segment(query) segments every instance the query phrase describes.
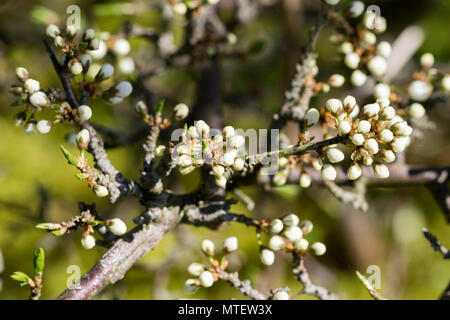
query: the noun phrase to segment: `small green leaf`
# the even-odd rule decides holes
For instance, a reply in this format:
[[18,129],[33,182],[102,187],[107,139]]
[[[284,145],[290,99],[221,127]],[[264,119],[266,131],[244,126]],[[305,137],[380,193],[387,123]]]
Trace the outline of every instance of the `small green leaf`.
[[69,164],[74,165],[72,166],[77,166],[78,162],[78,161],[64,146],[60,145],[61,150],[63,153]]
[[36,274],[42,274],[44,269],[45,261],[45,254],[43,249],[41,247],[34,252],[34,269]]
[[59,228],[60,226],[59,224],[53,223],[41,223],[35,226],[37,229],[44,230],[55,230]]
[[17,100],[11,103],[10,106],[11,107],[15,107],[23,104],[23,101],[19,99],[20,100]]
[[53,235],[58,237],[63,235],[65,233],[61,230],[54,230],[56,231],[52,231],[52,233]]
[[159,113],[161,113],[163,109],[165,102],[164,98],[163,100],[160,101],[156,107],[156,111]]
[[98,225],[102,224],[102,221],[96,220],[91,220],[93,221],[89,221],[89,224],[94,227],[98,226]]
[[85,179],[85,175],[82,173],[77,173],[75,174],[76,178],[78,178],[80,180],[84,180]]
[[20,286],[23,286],[28,284],[31,279],[29,276],[22,272],[18,271],[15,271],[10,277],[14,280],[20,282]]

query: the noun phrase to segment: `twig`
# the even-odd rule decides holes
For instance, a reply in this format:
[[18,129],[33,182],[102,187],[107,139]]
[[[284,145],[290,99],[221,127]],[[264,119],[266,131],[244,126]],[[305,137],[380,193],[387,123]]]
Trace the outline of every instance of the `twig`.
[[422,231],[425,237],[430,243],[430,244],[434,250],[439,252],[443,255],[444,259],[450,259],[450,251],[440,243],[440,241],[429,231],[425,228],[422,228]]
[[262,293],[256,289],[251,286],[250,280],[240,280],[238,272],[230,273],[220,269],[216,269],[216,273],[219,278],[231,284],[235,288],[236,288],[244,295],[254,300],[267,300],[267,297]]

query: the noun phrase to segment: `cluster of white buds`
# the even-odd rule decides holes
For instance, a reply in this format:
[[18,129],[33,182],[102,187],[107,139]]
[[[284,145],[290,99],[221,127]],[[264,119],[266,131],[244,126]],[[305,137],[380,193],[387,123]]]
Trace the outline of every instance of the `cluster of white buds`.
[[[378,98],[376,102],[364,106],[356,120],[352,120],[352,115],[357,109],[356,116],[359,112],[359,108],[354,97],[348,95],[343,102],[337,99],[331,99],[327,101],[326,106],[327,111],[334,116],[335,125],[340,135],[348,135],[350,141],[354,149],[351,155],[352,164],[349,168],[347,173],[350,180],[355,180],[359,178],[362,172],[359,163],[373,167],[375,176],[379,178],[386,178],[390,175],[387,166],[383,163],[392,163],[395,159],[395,153],[401,152],[409,145],[412,129],[404,119],[397,115],[395,109],[391,106],[388,98],[384,96]],[[323,162],[329,162],[322,167],[322,178],[326,180],[335,180],[336,176],[336,171],[332,164],[344,160],[344,154],[339,150],[330,146],[326,152],[327,159]],[[410,106],[410,112],[416,116],[423,116],[425,112],[423,106],[415,105]]]
[[[197,168],[206,164],[211,167],[211,174],[214,175],[216,184],[220,187],[225,188],[227,181],[227,177],[231,177],[234,171],[238,172],[243,170],[245,166],[245,162],[240,152],[245,144],[245,139],[243,136],[236,134],[235,130],[232,126],[227,126],[222,130],[222,134],[218,134],[211,138],[210,135],[210,128],[203,120],[195,121],[195,125],[185,129],[181,142],[175,147],[174,160],[178,166],[180,174],[188,174]],[[187,115],[188,110],[187,106],[182,105],[178,105],[175,110],[175,116],[181,117]]]
[[128,40],[123,38],[113,39],[112,46],[112,50],[118,58],[117,65],[119,70],[124,74],[130,74],[134,72],[135,68],[135,63],[133,59],[129,54],[131,50],[131,46]]
[[306,220],[301,222],[298,216],[294,214],[290,214],[280,219],[276,219],[272,220],[267,230],[270,235],[267,246],[261,247],[260,254],[260,258],[263,264],[269,266],[273,264],[275,260],[275,252],[280,251],[297,251],[303,254],[310,250],[317,255],[323,255],[326,251],[325,247],[322,243],[318,242],[315,243],[310,246],[308,241],[303,237],[312,231],[314,225],[308,220]]

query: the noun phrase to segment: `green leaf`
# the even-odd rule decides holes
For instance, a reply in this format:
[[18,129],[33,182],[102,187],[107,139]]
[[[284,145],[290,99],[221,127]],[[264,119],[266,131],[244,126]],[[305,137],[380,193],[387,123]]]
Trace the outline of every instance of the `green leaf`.
[[23,101],[21,100],[17,100],[13,102],[10,104],[10,107],[14,107],[19,106],[23,104]]
[[64,146],[60,145],[61,150],[63,153],[69,164],[74,165],[72,166],[77,166],[78,162],[78,161]]
[[20,282],[20,285],[23,286],[28,284],[31,279],[29,276],[22,272],[18,271],[15,271],[10,277],[14,280]]
[[94,227],[98,226],[98,225],[102,224],[102,221],[98,220],[91,220],[93,221],[89,221],[89,224]]
[[41,223],[35,226],[35,228],[42,230],[55,230],[59,228],[60,226],[59,224],[53,223]]
[[82,173],[77,173],[75,174],[76,178],[78,178],[80,180],[84,180],[85,179],[85,175]]
[[59,230],[54,230],[56,231],[52,231],[52,233],[53,235],[58,237],[63,235],[64,233],[63,231]]
[[34,269],[36,274],[42,274],[44,269],[45,261],[45,254],[43,249],[41,247],[34,252]]
[[159,113],[161,113],[163,109],[165,102],[164,98],[163,100],[160,101],[156,107],[156,111]]

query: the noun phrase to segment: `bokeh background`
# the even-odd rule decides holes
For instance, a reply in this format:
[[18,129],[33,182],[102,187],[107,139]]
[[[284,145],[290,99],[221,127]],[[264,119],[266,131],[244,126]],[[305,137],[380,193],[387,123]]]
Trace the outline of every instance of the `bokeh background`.
[[[99,212],[107,217],[118,216],[132,226],[131,219],[144,209],[133,199],[127,197],[112,207],[107,200],[96,198],[85,184],[74,177],[74,171],[62,157],[59,146],[74,129],[67,125],[54,127],[49,135],[26,136],[21,128],[14,127],[12,119],[17,111],[10,105],[14,98],[7,91],[16,81],[14,71],[17,66],[25,66],[43,87],[60,86],[42,46],[46,23],[61,23],[66,17],[66,7],[74,3],[80,6],[84,25],[113,33],[121,31],[127,19],[161,31],[161,12],[153,8],[157,0],[137,1],[133,4],[110,1],[49,0],[45,1],[3,0],[0,4],[0,247],[4,262],[0,299],[27,299],[29,292],[8,277],[16,270],[32,273],[32,257],[34,249],[43,246],[47,255],[42,299],[54,299],[65,289],[69,265],[78,265],[82,273],[87,272],[106,249],[98,247],[89,251],[81,249],[79,232],[58,239],[34,228],[37,223],[45,221],[60,221],[78,214],[77,201],[96,202]],[[307,264],[314,282],[325,286],[343,298],[368,299],[368,294],[355,275],[355,270],[365,271],[370,264],[381,267],[381,294],[392,299],[437,299],[450,280],[449,263],[431,248],[420,232],[423,225],[438,236],[445,245],[450,246],[449,225],[425,187],[399,186],[392,188],[371,187],[368,192],[369,212],[360,212],[340,203],[322,188],[315,186],[303,191],[298,186],[286,186],[268,194],[259,187],[244,188],[257,204],[255,210],[249,213],[240,203],[232,209],[258,218],[273,217],[292,212],[314,222],[314,231],[308,239],[326,242],[328,251],[324,257],[308,259]],[[263,39],[264,45],[262,52],[242,60],[229,60],[222,62],[223,92],[225,122],[241,128],[266,128],[271,115],[280,105],[302,45],[306,42],[308,26],[313,25],[318,6],[317,0],[266,0],[265,8],[256,19],[236,29],[239,40],[244,46]],[[210,238],[219,246],[225,237],[235,234],[239,238],[240,250],[232,256],[231,269],[240,270],[241,277],[251,279],[256,287],[266,292],[271,288],[287,285],[295,292],[301,288],[292,276],[288,256],[279,256],[273,266],[266,268],[260,263],[254,230],[238,225],[230,225],[214,231],[183,225],[166,236],[155,251],[148,254],[116,285],[107,288],[100,298],[111,299],[168,299],[184,297],[183,284],[188,277],[186,267],[193,261],[206,261],[199,249],[201,239]],[[422,46],[400,77],[407,79],[418,65],[418,57],[425,52],[434,52],[439,69],[448,72],[450,59],[450,1],[414,0],[373,1],[364,3],[379,5],[388,22],[388,30],[381,38],[391,41],[407,26],[414,24],[423,28],[427,37]],[[440,103],[431,110],[430,119],[436,123],[436,129],[426,131],[423,139],[415,140],[407,155],[408,163],[427,166],[448,166],[450,161],[449,103]],[[171,70],[151,79],[147,84],[158,96],[192,105],[194,101],[197,69]],[[112,106],[100,101],[95,101],[93,121],[130,133],[139,121],[130,102]],[[142,162],[142,140],[128,146],[109,150],[111,160],[128,177],[137,179]],[[334,54],[337,49],[327,41],[331,30],[326,27],[319,40],[319,68],[327,75],[337,72],[348,75]],[[190,298],[226,299],[243,297],[223,282],[210,289],[201,289]],[[195,173],[172,183],[172,188],[178,192],[195,189],[199,178]],[[142,40],[132,40],[133,56],[138,57],[155,48]],[[167,27],[179,38],[181,21],[175,21]],[[224,10],[221,14],[225,18],[234,13]],[[349,88],[345,85],[337,94],[341,95]],[[145,10],[130,10],[134,5]]]

